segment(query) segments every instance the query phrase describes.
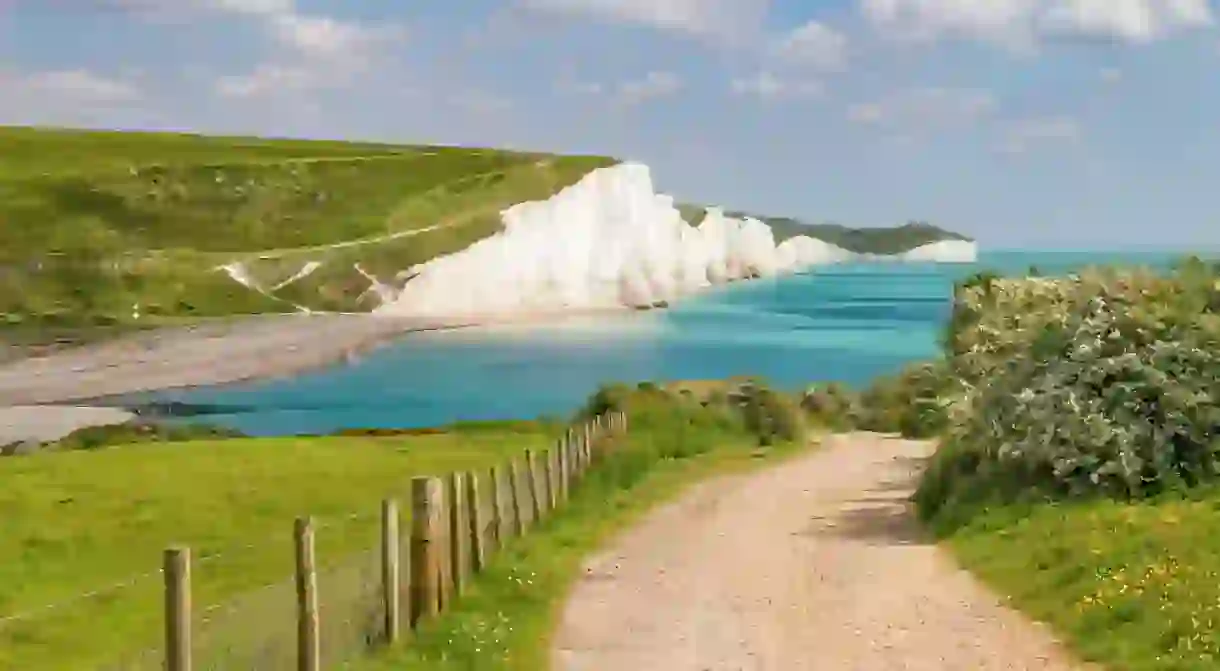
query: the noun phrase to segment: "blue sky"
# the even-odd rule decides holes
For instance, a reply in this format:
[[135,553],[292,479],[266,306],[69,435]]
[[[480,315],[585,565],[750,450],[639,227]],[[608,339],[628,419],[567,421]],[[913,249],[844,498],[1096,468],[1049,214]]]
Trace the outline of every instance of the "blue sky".
[[0,122],[488,145],[607,154],[649,163],[659,188],[683,199],[809,219],[872,226],[922,218],[970,234],[992,248],[1220,247],[1220,27],[1212,0],[452,0],[433,2],[281,0],[0,0]]

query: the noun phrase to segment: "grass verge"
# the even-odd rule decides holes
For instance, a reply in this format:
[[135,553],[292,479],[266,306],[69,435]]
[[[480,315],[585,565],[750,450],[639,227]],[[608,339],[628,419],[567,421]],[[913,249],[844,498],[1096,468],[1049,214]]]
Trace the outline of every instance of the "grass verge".
[[1082,658],[1116,671],[1203,671],[1220,667],[1220,488],[1211,487],[1184,498],[1178,495],[1129,504],[1111,500],[996,508],[976,516],[948,540],[960,562],[1000,592],[1010,596],[1012,604],[1034,618],[1052,624]]
[[420,629],[402,645],[344,667],[358,671],[465,670],[469,669],[537,671],[548,668],[552,632],[565,599],[580,573],[583,560],[652,508],[681,494],[689,485],[713,476],[761,467],[801,453],[803,443],[780,443],[764,450],[757,448],[758,437],[730,423],[722,423],[694,405],[640,409],[641,394],[636,394],[628,437],[583,482],[570,501],[529,535],[511,541],[473,582],[454,608]]
[[[318,534],[319,563],[325,564],[377,546],[379,501],[391,494],[406,501],[411,476],[484,468],[526,448],[542,448],[556,437],[550,427],[530,423],[520,426],[473,426],[429,436],[235,440],[138,445],[88,451],[50,453],[0,460],[0,508],[3,512],[0,537],[0,668],[26,670],[94,668],[159,643],[161,620],[160,552],[169,544],[189,544],[195,557],[193,588],[197,613],[292,575],[291,521],[298,515],[315,514],[323,525]],[[243,627],[292,625],[291,598],[266,621],[243,621]],[[152,574],[120,589],[73,601],[75,595],[145,572]],[[6,621],[12,614],[33,612],[32,616]],[[44,604],[66,603],[57,609],[39,610]]]

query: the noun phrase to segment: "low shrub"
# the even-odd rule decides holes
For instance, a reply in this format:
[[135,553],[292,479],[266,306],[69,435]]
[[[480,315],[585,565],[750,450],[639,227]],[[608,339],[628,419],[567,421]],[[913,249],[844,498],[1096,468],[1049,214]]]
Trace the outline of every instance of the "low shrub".
[[925,475],[917,497],[925,517],[956,518],[983,499],[1009,501],[1031,498],[1071,498],[1098,495],[1130,500],[1194,486],[1220,475],[1220,281],[1220,273],[1203,263],[1188,263],[1164,277],[1145,271],[1095,271],[1064,279],[991,280],[958,292],[950,366],[962,384],[947,417],[946,440]]
[[240,438],[247,437],[242,432],[232,429],[204,424],[188,423],[170,423],[150,422],[138,420],[121,424],[105,426],[94,426],[81,428],[56,441],[47,443],[43,448],[49,450],[94,450],[119,445],[159,442],[175,442]]
[[846,431],[854,428],[859,417],[861,400],[859,395],[844,385],[834,382],[821,385],[810,386],[804,393],[799,403],[808,420],[815,424],[837,431]]
[[938,436],[947,428],[948,420],[945,398],[951,386],[948,365],[942,360],[910,365],[897,375],[878,379],[861,394],[855,417],[855,428],[882,433],[898,433],[908,438],[925,439]]
[[699,427],[700,422],[715,425],[719,431],[744,430],[755,436],[760,446],[803,439],[805,429],[802,413],[796,401],[756,380],[730,384],[725,387],[710,390],[702,400],[688,390],[678,389],[670,390],[646,380],[633,387],[619,383],[603,385],[591,395],[574,420],[580,421],[608,411],[631,411],[644,417],[649,421],[665,421],[676,427]]

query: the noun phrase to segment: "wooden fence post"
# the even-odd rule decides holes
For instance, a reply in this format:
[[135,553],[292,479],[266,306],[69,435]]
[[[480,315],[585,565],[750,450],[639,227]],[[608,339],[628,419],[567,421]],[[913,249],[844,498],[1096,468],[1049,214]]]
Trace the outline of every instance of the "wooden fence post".
[[439,613],[440,590],[439,582],[439,545],[442,523],[440,500],[441,496],[441,484],[438,479],[429,477],[417,477],[412,479],[412,522],[410,563],[411,587],[410,621],[412,628],[416,628],[423,619]]
[[400,573],[399,538],[399,516],[397,500],[387,499],[382,502],[382,587],[383,591],[385,638],[387,643],[392,644],[398,640],[400,627],[399,577]]
[[501,487],[501,471],[499,467],[494,466],[489,469],[489,496],[491,501],[490,520],[490,527],[495,550],[502,548],[506,534],[504,529],[505,519],[504,493]]
[[446,496],[449,506],[449,537],[448,541],[452,592],[454,598],[460,597],[464,590],[467,574],[466,550],[468,534],[465,519],[465,496],[464,477],[462,473],[455,472],[448,475]]
[[190,550],[185,547],[168,548],[164,553],[163,564],[163,573],[165,589],[165,633],[165,649],[164,653],[165,669],[169,671],[192,671],[191,609]]
[[567,445],[566,436],[558,441],[556,451],[558,470],[559,495],[560,501],[566,503],[569,496],[569,485],[570,483],[568,471]]
[[545,457],[545,469],[547,485],[547,504],[549,509],[553,511],[557,508],[559,497],[557,479],[558,474],[557,461],[557,450],[554,446],[544,451]]
[[320,671],[320,644],[314,526],[312,517],[296,518],[294,529],[294,539],[296,566],[296,585],[298,620],[298,647],[297,666],[299,671]]
[[481,493],[480,480],[477,473],[469,472],[465,474],[466,490],[466,507],[469,523],[468,534],[469,532],[470,568],[472,573],[483,571],[486,562],[485,517],[483,510]]
[[564,444],[565,464],[567,475],[567,482],[568,496],[571,497],[571,490],[577,479],[574,448],[575,438],[573,431],[569,428],[565,433]]
[[509,500],[511,513],[513,518],[512,523],[512,532],[514,537],[519,537],[525,532],[525,525],[522,515],[520,484],[520,477],[517,460],[514,458],[509,461]]
[[531,502],[532,524],[537,524],[541,521],[542,515],[542,509],[541,500],[539,494],[539,488],[537,466],[535,454],[532,450],[526,450],[525,454],[526,464],[527,484],[530,496]]

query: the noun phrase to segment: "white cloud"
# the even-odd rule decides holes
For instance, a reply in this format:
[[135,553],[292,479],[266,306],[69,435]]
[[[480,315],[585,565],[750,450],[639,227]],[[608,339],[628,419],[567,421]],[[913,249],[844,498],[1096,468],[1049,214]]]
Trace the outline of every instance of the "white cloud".
[[572,71],[565,71],[554,84],[554,90],[560,93],[582,96],[603,98],[617,104],[629,106],[636,105],[650,100],[671,96],[679,92],[683,86],[683,80],[675,73],[661,70],[654,70],[637,79],[621,81],[615,84],[605,84],[600,82],[578,79]]
[[750,77],[733,79],[730,83],[730,89],[734,94],[742,96],[752,96],[769,101],[788,98],[796,98],[811,97],[819,95],[824,91],[820,83],[809,81],[794,81],[781,78],[771,72],[763,70]]
[[225,15],[261,22],[269,34],[277,43],[307,57],[353,60],[367,56],[369,48],[377,44],[402,38],[405,34],[401,27],[392,25],[369,25],[361,22],[342,20],[330,16],[301,12],[295,0],[104,0],[104,2],[139,15],[155,19],[188,18],[202,14]]
[[757,30],[766,15],[770,0],[516,0],[517,5],[535,11],[572,15],[583,15],[598,19],[624,23],[649,26],[668,31],[697,35],[726,36],[732,37]]
[[641,79],[622,82],[617,88],[617,97],[622,104],[635,105],[653,99],[675,95],[682,88],[682,80],[675,73],[664,71],[651,71]]
[[974,0],[858,0],[860,10],[868,21],[891,36],[914,41],[931,41],[945,37],[963,37],[1015,46],[1025,43],[1030,36],[1030,21],[1042,0],[989,0],[985,2]]
[[232,98],[245,98],[341,86],[370,67],[380,47],[405,37],[405,31],[398,25],[370,25],[319,15],[301,13],[293,0],[190,0],[198,8],[246,16],[264,23],[271,37],[286,50],[247,73],[223,75],[214,82],[217,94]]
[[101,74],[82,69],[19,72],[0,68],[0,99],[6,102],[0,106],[0,123],[94,126],[112,125],[115,118],[148,120],[152,116],[144,107],[147,97],[140,87],[126,79]]
[[83,103],[109,103],[137,101],[142,97],[137,87],[125,81],[107,77],[84,70],[76,69],[39,72],[26,75],[0,78],[0,90],[10,91],[1,97],[12,100],[24,95],[31,95],[61,98]]
[[1046,144],[1074,144],[1081,139],[1082,131],[1076,119],[1064,116],[1047,117],[1026,119],[1009,123],[1003,132],[1003,137],[998,148],[1003,152],[1011,154],[1023,154],[1034,146]]
[[374,27],[352,22],[346,22],[323,16],[314,16],[289,13],[273,16],[272,28],[279,41],[311,57],[333,59],[339,58],[352,59],[365,56],[368,49],[378,44],[405,37],[404,31],[396,27]]
[[810,21],[789,33],[776,45],[776,51],[782,58],[795,63],[807,64],[820,69],[833,70],[842,68],[846,64],[848,40],[843,34],[817,21]]
[[985,91],[970,89],[955,89],[926,87],[901,91],[882,100],[853,105],[848,110],[848,119],[858,124],[875,126],[902,133],[927,133],[968,126],[989,115],[996,109],[995,97]]
[[237,98],[248,98],[271,94],[306,90],[326,87],[327,79],[318,72],[303,68],[270,63],[258,65],[251,73],[240,75],[228,75],[217,78],[215,86],[216,92],[224,97]]
[[1208,27],[1215,23],[1209,0],[987,0],[857,0],[860,11],[870,23],[893,37],[917,41],[932,41],[944,38],[958,38],[990,43],[1016,49],[1027,49],[1046,39],[1102,39],[1130,43],[1148,43],[1186,30]]
[[1211,26],[1215,19],[1207,0],[1068,0],[1046,9],[1041,18],[1042,28],[1050,33],[1089,38],[1109,39],[1133,43],[1148,43],[1179,31]]

